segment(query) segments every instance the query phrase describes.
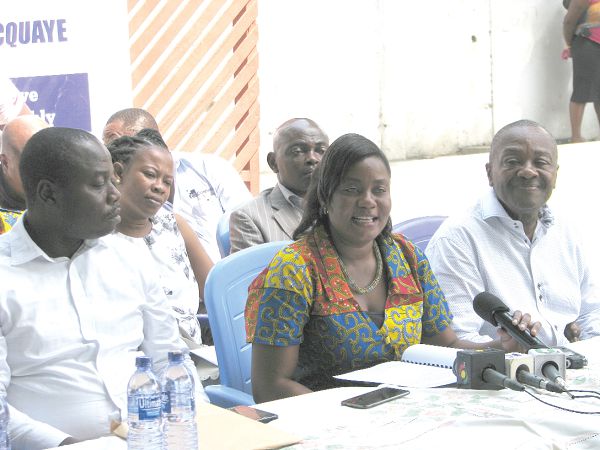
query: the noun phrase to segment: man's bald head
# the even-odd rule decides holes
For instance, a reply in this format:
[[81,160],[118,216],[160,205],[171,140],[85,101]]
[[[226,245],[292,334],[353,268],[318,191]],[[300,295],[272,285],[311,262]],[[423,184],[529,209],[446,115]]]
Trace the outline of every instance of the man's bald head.
[[159,131],[157,123],[154,117],[146,110],[139,108],[126,108],[115,113],[109,118],[104,128],[102,137],[104,144],[108,146],[111,142],[120,137],[125,136],[134,136],[143,129],[151,129]]
[[280,184],[299,196],[303,196],[310,182],[312,174],[329,144],[328,137],[323,131],[313,120],[305,118],[295,118],[287,121],[278,127],[273,136],[273,151],[267,155],[267,161],[272,170],[276,173]]
[[322,141],[326,142],[327,146],[329,141],[327,136],[317,123],[310,119],[306,118],[294,118],[286,121],[277,128],[273,136],[273,150],[276,152],[283,151],[291,138],[290,135],[297,134],[306,134],[308,133],[318,135]]
[[10,195],[15,197],[19,200],[24,201],[25,197],[21,179],[19,172],[19,163],[23,149],[31,137],[39,131],[50,126],[36,115],[24,115],[16,118],[7,123],[2,134],[2,143],[0,157],[1,166],[5,183],[10,191]]

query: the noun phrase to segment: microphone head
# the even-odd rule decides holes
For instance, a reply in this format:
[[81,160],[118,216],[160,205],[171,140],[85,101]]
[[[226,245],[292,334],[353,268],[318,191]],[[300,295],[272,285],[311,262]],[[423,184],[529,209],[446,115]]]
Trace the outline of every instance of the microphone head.
[[473,303],[474,310],[481,318],[495,326],[498,326],[498,323],[494,316],[495,313],[509,312],[509,309],[499,298],[492,294],[487,292],[481,292],[475,296]]

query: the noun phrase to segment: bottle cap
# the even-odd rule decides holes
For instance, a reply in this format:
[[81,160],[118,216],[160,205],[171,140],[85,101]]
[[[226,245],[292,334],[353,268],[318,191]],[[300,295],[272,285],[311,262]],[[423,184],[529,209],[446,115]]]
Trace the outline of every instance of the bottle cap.
[[145,368],[153,366],[152,365],[152,358],[148,356],[139,356],[137,357],[136,358],[136,367],[141,367]]
[[181,362],[184,360],[184,356],[185,356],[184,352],[180,350],[175,350],[177,351],[169,351],[168,354],[168,358],[169,362]]

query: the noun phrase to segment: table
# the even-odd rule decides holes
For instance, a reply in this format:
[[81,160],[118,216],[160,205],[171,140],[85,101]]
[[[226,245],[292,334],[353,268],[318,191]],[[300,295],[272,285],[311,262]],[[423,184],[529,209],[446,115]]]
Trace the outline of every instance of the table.
[[[286,448],[290,450],[321,450],[398,449],[423,450],[440,449],[481,450],[511,449],[530,450],[585,450],[600,449],[600,416],[569,413],[544,405],[525,393],[507,390],[493,391],[464,390],[453,388],[412,388],[409,396],[366,410],[359,410],[341,406],[340,401],[374,388],[352,387],[328,390],[256,405],[258,408],[278,414],[279,419],[267,425],[302,437],[302,442]],[[590,363],[585,369],[567,370],[567,381],[571,389],[600,389],[600,337],[572,345],[573,349],[587,356]],[[539,393],[542,399],[568,408],[600,412],[600,399],[569,399],[565,394]],[[126,443],[114,436],[67,447],[74,450],[91,450],[126,449]],[[242,446],[231,450],[245,450]]]
[[[525,450],[550,449],[586,450],[600,449],[600,415],[588,415],[565,412],[540,403],[525,393],[505,389],[498,391],[481,391],[450,388],[412,388],[409,396],[366,410],[351,409],[340,405],[340,401],[374,388],[341,388],[260,404],[256,407],[278,414],[280,418],[273,425],[303,437],[303,442],[288,448],[295,450],[321,449],[408,449],[412,450],[451,449],[521,449]],[[594,389],[600,392],[600,337],[571,346],[588,357],[589,365],[583,369],[567,371],[567,381],[570,389]],[[600,398],[571,400],[564,394],[541,393],[542,399],[571,409],[600,412]]]

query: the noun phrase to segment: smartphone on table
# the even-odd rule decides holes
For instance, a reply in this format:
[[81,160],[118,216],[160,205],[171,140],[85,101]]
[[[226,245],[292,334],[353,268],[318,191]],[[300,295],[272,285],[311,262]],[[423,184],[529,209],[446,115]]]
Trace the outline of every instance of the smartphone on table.
[[351,398],[341,401],[342,405],[354,408],[365,409],[373,407],[389,401],[397,399],[407,395],[411,392],[404,389],[392,387],[382,387],[375,390]]
[[228,409],[253,420],[256,420],[263,423],[267,423],[278,418],[277,414],[258,409],[250,406],[238,405]]

